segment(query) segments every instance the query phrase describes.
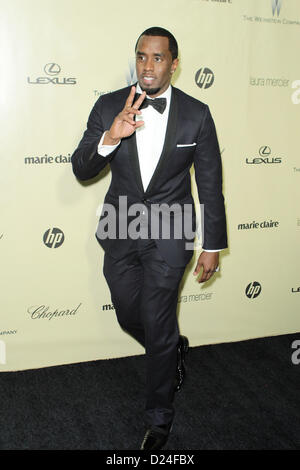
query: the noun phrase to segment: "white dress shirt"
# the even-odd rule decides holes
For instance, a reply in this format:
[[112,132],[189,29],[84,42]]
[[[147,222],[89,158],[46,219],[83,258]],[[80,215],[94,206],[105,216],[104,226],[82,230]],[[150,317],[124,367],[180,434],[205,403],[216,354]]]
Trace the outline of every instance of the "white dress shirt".
[[[158,97],[161,98],[166,98],[167,102],[165,111],[161,114],[151,106],[142,109],[142,115],[136,115],[136,121],[140,120],[144,121],[144,125],[136,130],[136,138],[139,162],[140,170],[144,190],[145,192],[153,175],[163,149],[171,99],[171,85],[169,85],[168,89]],[[104,132],[98,146],[98,154],[103,157],[107,156],[117,148],[120,143],[113,145],[103,145],[103,143],[105,132]],[[139,84],[137,84],[136,92],[141,94],[142,92]],[[212,252],[220,251],[222,250],[204,250]],[[150,95],[146,98],[153,99]]]

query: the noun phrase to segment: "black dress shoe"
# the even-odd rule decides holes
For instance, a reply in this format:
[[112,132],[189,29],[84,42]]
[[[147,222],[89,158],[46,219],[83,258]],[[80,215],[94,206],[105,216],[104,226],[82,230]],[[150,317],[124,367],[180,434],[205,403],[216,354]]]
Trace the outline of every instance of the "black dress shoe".
[[152,426],[147,430],[142,443],[140,450],[159,450],[164,446],[168,439],[168,437],[172,427],[172,424],[168,425],[162,426]]
[[180,335],[179,338],[177,353],[178,354],[177,361],[176,379],[175,386],[175,392],[181,391],[180,390],[184,381],[186,373],[186,356],[188,352],[189,348],[189,342],[187,337]]

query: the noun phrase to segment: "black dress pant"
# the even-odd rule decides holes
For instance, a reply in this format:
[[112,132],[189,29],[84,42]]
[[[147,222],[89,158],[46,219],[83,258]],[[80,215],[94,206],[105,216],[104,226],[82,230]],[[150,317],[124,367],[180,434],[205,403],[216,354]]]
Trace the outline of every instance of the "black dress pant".
[[167,265],[161,256],[153,240],[137,239],[134,245],[134,249],[124,258],[117,260],[105,253],[104,264],[104,274],[111,292],[112,301],[115,308],[119,324],[145,347],[146,357],[146,420],[149,425],[163,425],[168,424],[173,420],[174,412],[173,402],[177,360],[177,346],[179,338],[179,332],[176,312],[177,306],[178,290],[185,268],[174,268]]

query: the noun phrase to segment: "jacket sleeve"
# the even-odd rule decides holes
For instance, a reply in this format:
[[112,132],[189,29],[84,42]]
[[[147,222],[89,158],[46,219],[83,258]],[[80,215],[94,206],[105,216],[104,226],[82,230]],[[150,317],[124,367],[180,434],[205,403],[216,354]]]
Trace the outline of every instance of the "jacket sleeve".
[[222,167],[220,151],[214,122],[208,106],[206,104],[202,125],[198,137],[194,160],[195,176],[200,204],[203,205],[201,212],[202,216],[203,238],[203,249],[212,250],[219,250],[227,247],[227,241],[226,220],[224,200],[222,192]]
[[98,154],[98,146],[102,135],[105,130],[103,125],[102,112],[103,101],[101,96],[95,104],[88,118],[87,127],[81,140],[77,148],[72,155],[71,159],[73,171],[76,177],[81,180],[86,180],[97,176],[102,169],[108,164],[113,157],[115,152],[112,152],[108,157],[103,157]]

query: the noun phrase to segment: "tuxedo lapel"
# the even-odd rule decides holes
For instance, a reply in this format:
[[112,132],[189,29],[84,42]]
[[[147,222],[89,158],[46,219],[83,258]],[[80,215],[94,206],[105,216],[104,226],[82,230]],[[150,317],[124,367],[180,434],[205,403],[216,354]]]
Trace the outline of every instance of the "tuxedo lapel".
[[135,181],[138,187],[139,192],[144,195],[144,190],[141,175],[137,148],[136,137],[136,133],[134,132],[128,139],[127,141],[131,164],[132,164],[133,172]]
[[139,161],[136,138],[136,133],[129,137],[127,141],[128,145],[128,149],[135,179],[140,192],[143,196],[149,195],[157,180],[163,168],[168,164],[168,160],[171,154],[171,150],[176,138],[178,111],[178,106],[176,93],[172,86],[172,90],[169,114],[166,132],[163,149],[159,159],[158,163],[147,188],[145,192],[144,190],[141,175]]
[[178,106],[176,92],[172,86],[172,90],[170,106],[168,120],[166,132],[163,149],[159,160],[153,175],[146,190],[145,195],[149,196],[162,170],[167,166],[169,158],[171,154],[172,146],[174,144],[176,137],[177,126],[178,112]]

